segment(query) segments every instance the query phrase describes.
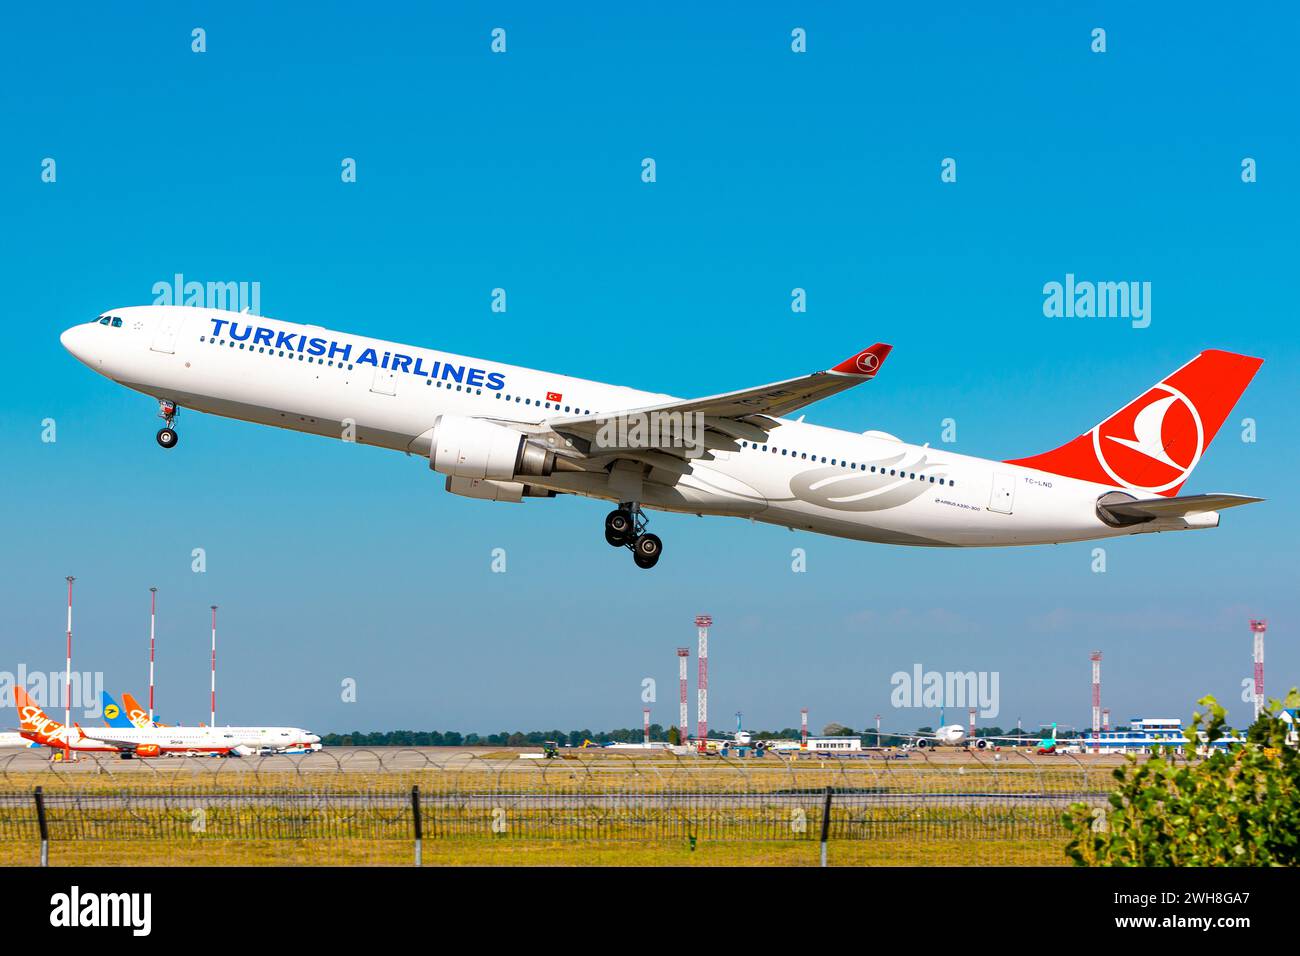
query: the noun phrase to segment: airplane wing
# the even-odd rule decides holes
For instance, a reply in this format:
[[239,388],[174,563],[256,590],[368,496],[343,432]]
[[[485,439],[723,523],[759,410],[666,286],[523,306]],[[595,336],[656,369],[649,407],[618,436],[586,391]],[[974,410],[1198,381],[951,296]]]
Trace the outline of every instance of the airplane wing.
[[[879,342],[824,371],[738,391],[592,415],[548,419],[547,426],[571,440],[591,458],[628,458],[664,466],[664,459],[683,458],[686,451],[675,441],[629,443],[624,447],[599,441],[603,429],[616,434],[628,434],[628,423],[656,415],[701,416],[705,428],[703,460],[712,459],[711,450],[739,451],[738,439],[765,442],[768,432],[779,426],[776,418],[873,379],[893,347]],[[655,428],[649,432],[669,432]]]
[[[93,736],[86,734],[85,730],[79,724],[73,723],[79,734],[77,743],[89,742],[93,744],[104,744],[124,751],[133,752],[141,745],[136,742],[119,740],[104,736]],[[105,729],[112,729],[107,727]]]
[[1231,494],[1202,494],[1165,498],[1146,499],[1099,504],[1097,508],[1116,518],[1119,524],[1130,524],[1162,518],[1176,518],[1190,515],[1216,511],[1264,500],[1256,497]]

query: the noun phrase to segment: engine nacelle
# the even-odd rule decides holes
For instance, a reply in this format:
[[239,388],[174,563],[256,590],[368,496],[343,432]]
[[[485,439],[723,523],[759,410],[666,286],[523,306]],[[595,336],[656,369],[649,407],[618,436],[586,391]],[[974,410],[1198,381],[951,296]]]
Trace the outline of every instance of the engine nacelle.
[[556,459],[553,452],[531,441],[522,432],[484,420],[455,415],[440,415],[431,430],[429,458],[431,469],[455,478],[509,481],[520,476],[546,476],[551,474]]
[[981,750],[987,749],[991,746],[991,742],[989,740],[982,738],[977,738],[974,744],[975,748]]
[[479,499],[517,503],[524,497],[555,497],[554,490],[539,488],[519,482],[488,479],[478,479],[449,476],[446,481],[446,490],[451,493]]

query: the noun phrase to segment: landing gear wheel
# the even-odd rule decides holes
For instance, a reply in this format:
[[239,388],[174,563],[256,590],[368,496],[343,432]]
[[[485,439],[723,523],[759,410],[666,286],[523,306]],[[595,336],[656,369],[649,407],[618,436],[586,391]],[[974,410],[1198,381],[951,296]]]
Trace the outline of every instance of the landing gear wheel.
[[634,519],[632,513],[624,509],[618,509],[608,514],[605,520],[605,540],[612,546],[617,547],[627,545],[634,532]]
[[638,536],[635,540],[632,547],[635,562],[639,568],[648,569],[654,567],[662,554],[662,543],[660,538],[654,534],[648,533]]
[[174,430],[168,427],[164,427],[157,432],[156,439],[159,445],[165,449],[171,449],[178,443],[178,435]]

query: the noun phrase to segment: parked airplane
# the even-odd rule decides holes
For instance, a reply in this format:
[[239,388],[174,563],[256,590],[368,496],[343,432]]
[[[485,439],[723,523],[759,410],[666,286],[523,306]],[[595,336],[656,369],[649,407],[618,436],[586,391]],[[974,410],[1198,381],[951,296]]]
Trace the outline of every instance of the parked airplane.
[[20,733],[27,739],[57,749],[119,753],[124,757],[156,757],[166,753],[206,754],[210,753],[253,752],[262,747],[280,748],[301,746],[319,743],[319,736],[298,728],[195,727],[169,727],[91,728],[91,734],[75,723],[71,728],[49,717],[21,687],[14,687],[15,699],[20,718]]
[[36,742],[26,739],[21,733],[13,731],[0,731],[0,749],[34,748],[40,746]]
[[1013,745],[1036,744],[1040,753],[1052,753],[1059,742],[1055,737],[1056,723],[1052,723],[1050,737],[1041,738],[1016,735],[970,736],[967,727],[960,724],[945,725],[942,708],[940,718],[940,726],[931,734],[901,734],[889,733],[884,736],[901,737],[911,740],[913,745],[920,750],[941,746],[960,746],[982,750],[1005,744]]
[[62,333],[63,346],[93,371],[157,399],[164,424],[156,439],[167,450],[177,445],[176,418],[181,408],[384,447],[425,459],[453,494],[496,501],[573,494],[617,502],[603,529],[609,545],[630,548],[639,567],[652,567],[662,555],[662,540],[646,530],[645,510],[732,516],[864,541],[925,546],[975,547],[1061,543],[1141,533],[1216,527],[1221,510],[1261,499],[1233,494],[1177,495],[1263,360],[1207,349],[1097,425],[1053,451],[1008,461],[992,461],[906,443],[882,431],[844,432],[782,417],[875,377],[892,347],[874,344],[827,370],[752,388],[689,400],[256,316],[194,307],[147,306],[116,309]]
[[[219,728],[225,730],[233,730],[246,741],[252,741],[234,749],[236,754],[246,756],[262,752],[307,753],[322,749],[318,736],[296,728],[272,727],[240,727],[236,728]],[[155,720],[151,722],[147,712],[130,693],[122,694],[127,719],[130,725],[141,729],[150,727],[165,728],[171,726]]]

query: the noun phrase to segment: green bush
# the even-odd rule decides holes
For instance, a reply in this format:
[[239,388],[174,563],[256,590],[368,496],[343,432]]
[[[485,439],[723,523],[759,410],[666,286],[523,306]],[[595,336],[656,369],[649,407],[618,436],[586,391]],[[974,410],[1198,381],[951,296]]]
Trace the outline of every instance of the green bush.
[[1300,753],[1287,743],[1288,724],[1278,716],[1283,706],[1293,708],[1300,704],[1300,696],[1294,688],[1283,704],[1273,700],[1247,733],[1247,743],[1214,750],[1204,759],[1193,758],[1197,747],[1224,736],[1225,711],[1212,696],[1198,701],[1209,713],[1196,712],[1186,733],[1188,759],[1178,760],[1157,753],[1142,761],[1132,756],[1115,773],[1118,784],[1104,813],[1079,802],[1070,806],[1062,819],[1071,836],[1065,852],[1079,866],[1293,866],[1300,862]]

